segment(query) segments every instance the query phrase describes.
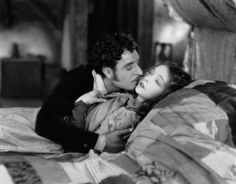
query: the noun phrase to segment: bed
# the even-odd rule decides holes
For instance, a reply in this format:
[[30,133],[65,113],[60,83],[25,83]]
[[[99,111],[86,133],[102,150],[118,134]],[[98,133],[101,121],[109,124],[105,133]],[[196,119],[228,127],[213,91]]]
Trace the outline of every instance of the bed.
[[103,153],[99,155],[91,149],[88,154],[74,153],[63,153],[62,147],[58,144],[37,135],[34,131],[35,119],[39,108],[0,108],[0,183],[12,184],[19,183],[39,183],[48,184],[55,183],[59,184],[80,183],[146,183],[217,184],[231,184],[236,183],[236,154],[234,132],[234,126],[233,126],[235,110],[234,104],[236,91],[233,85],[214,81],[197,80],[190,84],[190,85],[171,94],[157,104],[138,125],[128,140],[126,148],[123,152],[116,154]]

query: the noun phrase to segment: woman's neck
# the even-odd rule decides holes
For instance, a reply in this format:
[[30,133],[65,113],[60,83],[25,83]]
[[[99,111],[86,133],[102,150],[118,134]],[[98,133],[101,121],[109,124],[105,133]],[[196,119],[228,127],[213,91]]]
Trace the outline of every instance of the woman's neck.
[[136,100],[140,103],[144,102],[144,99],[140,96],[138,95],[136,98]]

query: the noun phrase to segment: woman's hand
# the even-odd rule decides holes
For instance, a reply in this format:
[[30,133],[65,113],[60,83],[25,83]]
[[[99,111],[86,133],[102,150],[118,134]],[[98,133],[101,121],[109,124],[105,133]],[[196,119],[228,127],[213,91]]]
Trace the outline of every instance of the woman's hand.
[[116,130],[105,135],[106,139],[106,144],[104,150],[106,152],[113,153],[117,153],[121,151],[124,151],[127,139],[126,140],[126,136],[130,134],[131,133],[131,129],[122,129],[120,130]]
[[87,93],[86,93],[78,98],[75,102],[75,103],[81,100],[82,101],[87,104],[91,104],[104,102],[107,100],[105,99],[104,98],[104,94],[100,91],[94,90],[92,91],[91,91]]

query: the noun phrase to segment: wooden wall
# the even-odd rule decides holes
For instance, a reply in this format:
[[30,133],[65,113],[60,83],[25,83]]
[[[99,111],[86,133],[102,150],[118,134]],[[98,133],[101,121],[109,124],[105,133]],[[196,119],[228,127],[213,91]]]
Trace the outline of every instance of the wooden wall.
[[70,0],[70,9],[69,11],[70,15],[71,29],[70,36],[71,34],[72,47],[71,54],[73,55],[72,60],[74,66],[77,65],[83,64],[87,62],[87,57],[93,44],[102,36],[106,33],[119,32],[123,32],[131,35],[135,38],[139,45],[140,50],[139,50],[141,58],[141,65],[144,69],[152,65],[153,38],[152,34],[153,28],[153,6],[154,0],[108,0]]
[[142,68],[145,69],[153,65],[153,33],[154,5],[154,0],[138,0],[138,21],[137,19],[138,24],[137,28],[139,48],[140,48],[141,64]]

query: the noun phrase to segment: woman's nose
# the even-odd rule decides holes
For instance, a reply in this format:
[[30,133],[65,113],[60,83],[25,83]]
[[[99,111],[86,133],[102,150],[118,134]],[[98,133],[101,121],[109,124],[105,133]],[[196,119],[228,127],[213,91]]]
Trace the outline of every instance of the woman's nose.
[[144,76],[146,77],[143,77],[142,81],[144,82],[148,82],[148,76]]

